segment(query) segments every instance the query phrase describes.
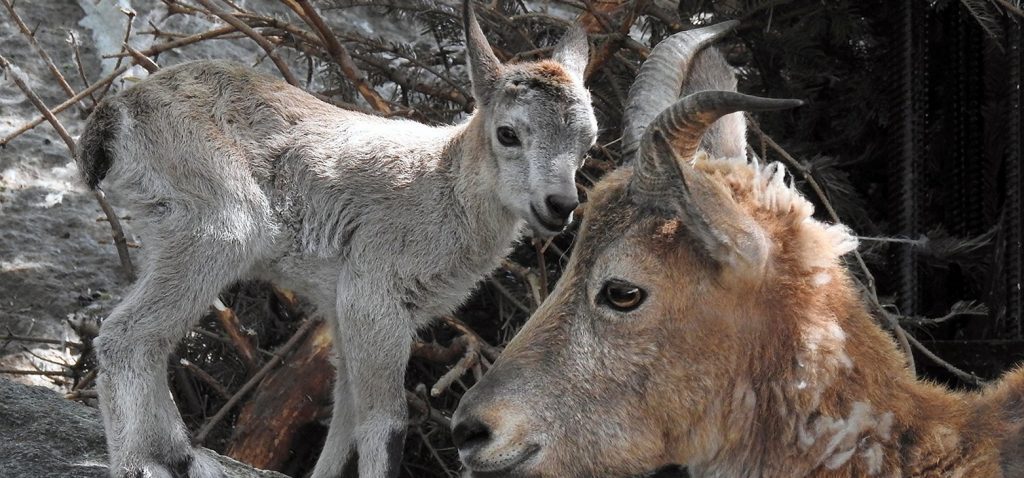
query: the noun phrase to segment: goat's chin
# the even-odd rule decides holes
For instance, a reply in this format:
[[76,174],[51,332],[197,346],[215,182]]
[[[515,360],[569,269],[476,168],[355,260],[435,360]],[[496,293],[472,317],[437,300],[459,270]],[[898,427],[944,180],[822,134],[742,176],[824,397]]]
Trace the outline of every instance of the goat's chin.
[[561,229],[555,230],[550,226],[546,226],[534,215],[530,209],[525,210],[527,211],[517,211],[517,216],[525,223],[525,227],[521,229],[521,232],[525,233],[529,231],[530,236],[543,239],[555,236],[561,233]]
[[568,221],[561,225],[551,223],[543,218],[531,207],[527,213],[522,216],[527,223],[532,233],[533,237],[544,239],[552,237],[562,233],[569,223]]
[[606,470],[602,472],[594,469],[576,469],[569,471],[555,466],[559,471],[552,470],[550,465],[555,464],[540,462],[542,463],[524,463],[518,466],[503,469],[499,471],[474,471],[468,467],[462,474],[462,478],[598,478],[686,478],[690,477],[685,467],[678,465],[653,466],[645,472],[629,474],[625,473],[610,473]]
[[534,225],[533,223],[529,223],[530,230],[532,236],[537,238],[544,239],[550,238],[556,236],[562,232],[562,230],[552,230],[540,225]]
[[[497,472],[487,472],[467,470],[463,473],[462,478],[548,478],[548,475],[540,473],[532,473],[522,470],[509,470]],[[562,476],[558,476],[558,478],[566,478]],[[550,477],[555,478],[555,476]]]

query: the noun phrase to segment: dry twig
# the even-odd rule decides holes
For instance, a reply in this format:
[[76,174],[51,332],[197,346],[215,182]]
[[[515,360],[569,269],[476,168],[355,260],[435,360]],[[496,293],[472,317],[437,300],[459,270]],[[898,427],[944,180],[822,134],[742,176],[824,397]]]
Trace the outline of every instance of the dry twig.
[[[125,13],[128,19],[122,44],[127,45],[131,35],[133,25],[133,21],[136,15],[135,10],[126,9],[122,9],[122,12]],[[99,95],[98,100],[102,101],[112,86],[112,82],[107,84],[103,91]],[[116,70],[120,68],[122,63],[123,57],[118,57],[114,69]]]
[[219,17],[224,21],[251,38],[262,48],[281,73],[285,80],[290,84],[297,87],[302,87],[287,65],[275,51],[275,46],[263,36],[237,17],[218,8],[209,0],[195,0],[202,5],[211,13]]
[[435,397],[439,396],[450,387],[453,382],[461,377],[477,364],[480,358],[481,349],[478,342],[469,338],[466,342],[466,351],[462,358],[447,372],[441,377],[437,381],[430,391],[431,396]]
[[[482,356],[492,361],[497,360],[501,352],[498,348],[490,345],[465,324],[452,316],[446,316],[441,319],[446,324],[462,334],[461,338],[465,345],[463,357],[447,372],[439,378],[431,390],[431,396],[438,397],[456,380],[469,371],[474,369],[478,366]],[[476,373],[482,373],[477,368]]]
[[237,316],[231,308],[227,306],[219,298],[214,301],[213,305],[218,320],[221,326],[228,335],[236,351],[250,373],[254,372],[258,369],[255,348],[247,334],[243,332],[241,324]]
[[59,345],[63,347],[67,347],[81,349],[83,344],[76,342],[64,340],[39,337],[32,337],[9,334],[7,335],[0,336],[0,342],[13,341]]
[[[154,45],[147,49],[140,52],[143,56],[155,56],[167,51],[202,41],[223,36],[238,31],[234,25],[228,25],[219,28],[188,36],[164,43]],[[114,58],[132,55],[130,51],[108,55],[104,55],[104,58]]]
[[106,199],[105,192],[97,186],[92,192],[108,220],[111,228],[113,241],[117,250],[123,271],[129,282],[134,282],[136,278],[133,265],[128,250],[128,244],[119,220],[116,213]]
[[416,431],[420,437],[424,445],[428,450],[447,476],[457,477],[459,475],[451,470],[436,449],[429,438],[424,432],[422,428],[417,427]]
[[73,391],[65,395],[65,399],[72,400],[98,399],[98,392],[94,390],[73,390]]
[[907,334],[906,338],[916,349],[931,360],[936,364],[943,367],[964,382],[979,387],[985,384],[985,381],[973,374],[962,370],[940,358],[927,348],[914,337],[911,335]]
[[547,275],[547,269],[544,254],[544,247],[541,239],[534,239],[533,244],[535,248],[537,260],[537,274],[539,277],[539,286],[540,293],[538,305],[546,299],[549,293],[549,289]]
[[466,336],[468,336],[479,344],[484,356],[492,362],[498,359],[502,352],[501,348],[492,345],[482,338],[470,327],[458,319],[452,316],[445,316],[441,318],[444,323]]
[[65,362],[59,362],[55,360],[44,357],[34,352],[25,346],[20,347],[23,352],[40,361],[61,367],[70,368],[72,365]]
[[520,301],[503,285],[493,277],[488,278],[488,280],[493,287],[513,305],[527,315],[531,315],[534,311],[532,309],[526,306]]
[[[541,291],[541,283],[539,275],[530,269],[506,258],[502,263],[502,267],[515,275],[529,286],[531,291],[535,307],[540,305],[543,300],[544,295]],[[532,312],[527,311],[528,314]]]
[[161,68],[154,61],[129,45],[125,43],[122,48],[129,53],[134,58],[135,62],[143,67],[151,74],[156,72]]
[[391,113],[391,108],[389,103],[378,95],[375,89],[367,81],[365,75],[358,67],[345,47],[340,44],[334,34],[324,22],[318,13],[310,4],[308,0],[296,0],[304,13],[303,18],[319,35],[324,42],[328,52],[344,74],[356,87],[359,92],[374,109],[385,114]]
[[987,306],[984,304],[973,301],[958,301],[950,308],[949,312],[942,316],[936,317],[902,316],[900,319],[901,323],[908,325],[921,326],[931,326],[943,323],[954,318],[966,316],[982,317],[987,316],[989,312]]
[[[78,103],[84,98],[113,81],[118,77],[129,69],[130,65],[117,68],[109,75],[98,81],[79,93],[50,110],[53,114],[57,114]],[[31,129],[48,120],[44,113],[38,117],[24,124],[0,140],[0,147],[5,146],[11,141],[22,134]]]
[[407,403],[423,415],[427,419],[447,429],[451,429],[451,419],[432,407],[426,397],[418,395],[410,391],[405,391]]
[[98,373],[98,369],[94,368],[86,373],[78,382],[73,388],[73,391],[80,391],[85,389],[89,387],[94,382],[96,377]]
[[28,375],[47,376],[72,377],[74,376],[73,372],[65,370],[56,371],[34,370],[22,370],[0,369],[0,375],[4,374],[13,375]]
[[208,385],[220,396],[225,399],[230,399],[231,395],[225,386],[207,372],[198,366],[186,359],[182,358],[179,362],[182,366],[196,377]]
[[412,343],[410,355],[433,362],[440,363],[446,363],[465,353],[468,341],[464,336],[460,336],[452,341],[450,345],[446,346],[441,345],[435,342],[424,342],[417,340]]
[[1005,8],[1010,12],[1019,17],[1024,18],[1024,12],[1019,5],[1012,3],[1008,0],[994,0],[998,3]]
[[10,0],[0,0],[8,11],[10,17],[33,48],[43,60],[49,70],[63,90],[71,97],[76,95],[75,91],[68,83],[45,50],[38,44],[34,34],[23,21],[14,8],[14,6]]
[[[81,53],[79,47],[79,42],[74,32],[69,30],[70,42],[73,52],[73,56],[79,76],[82,81],[85,88],[89,87],[91,83],[88,78],[81,60]],[[88,94],[92,103],[93,108],[99,103],[90,91]]]

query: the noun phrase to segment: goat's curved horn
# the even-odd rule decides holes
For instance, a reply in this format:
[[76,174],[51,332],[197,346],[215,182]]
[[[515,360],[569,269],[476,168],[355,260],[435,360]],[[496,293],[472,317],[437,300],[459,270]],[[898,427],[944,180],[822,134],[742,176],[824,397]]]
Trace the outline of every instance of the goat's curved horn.
[[733,20],[706,27],[680,32],[667,38],[655,46],[641,68],[629,92],[624,110],[622,148],[624,154],[625,162],[629,162],[636,154],[645,131],[653,118],[678,100],[682,84],[695,55],[705,47],[735,28],[740,22]]
[[[784,109],[803,105],[802,101],[794,99],[776,99],[757,97],[729,91],[702,91],[687,96],[664,110],[654,118],[641,140],[639,157],[635,166],[631,189],[644,195],[659,196],[670,194],[675,190],[674,185],[679,183],[679,174],[686,176],[687,167],[681,167],[676,158],[688,162],[698,150],[702,136],[709,126],[722,116],[739,111],[762,111]],[[659,153],[654,136],[658,132],[671,147],[673,154],[669,155]]]

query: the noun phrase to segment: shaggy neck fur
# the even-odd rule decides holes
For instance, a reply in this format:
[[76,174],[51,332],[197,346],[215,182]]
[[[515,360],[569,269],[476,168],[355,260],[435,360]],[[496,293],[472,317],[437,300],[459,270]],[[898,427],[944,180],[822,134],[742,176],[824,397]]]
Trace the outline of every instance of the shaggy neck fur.
[[[838,263],[838,255],[845,251],[843,235],[812,219],[810,204],[782,182],[782,172],[715,161],[702,167],[733,191],[733,197],[772,234],[774,263],[748,308],[764,315],[752,321],[750,356],[737,362],[736,381],[723,389],[720,409],[711,413],[704,454],[691,462],[690,471],[695,477],[723,477],[1004,476],[1000,466],[1000,448],[1020,447],[1019,441],[1007,442],[1007,437],[1018,437],[1024,417],[1024,373],[1019,369],[1001,386],[982,395],[955,393],[916,379],[895,344],[868,313],[848,273]],[[1003,413],[980,413],[981,409],[997,409]]]
[[[852,288],[841,278],[843,284],[810,303],[815,305],[834,300],[831,306],[808,308],[795,323],[777,323],[765,330],[764,344],[753,355],[742,376],[757,378],[737,380],[722,400],[726,403],[716,426],[721,432],[718,445],[705,459],[691,465],[691,473],[697,477],[768,477],[959,476],[1003,477],[998,467],[1000,427],[978,420],[974,404],[978,397],[949,392],[914,378],[893,343],[860,306]],[[797,309],[784,312],[801,314]]]

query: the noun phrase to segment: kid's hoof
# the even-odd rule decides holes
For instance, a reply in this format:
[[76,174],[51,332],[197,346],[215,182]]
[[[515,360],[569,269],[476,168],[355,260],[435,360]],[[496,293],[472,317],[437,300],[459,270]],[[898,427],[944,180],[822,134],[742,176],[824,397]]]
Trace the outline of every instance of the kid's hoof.
[[165,463],[149,462],[137,466],[125,467],[120,473],[113,473],[114,478],[228,478],[216,461],[200,452],[193,454],[181,459]]

